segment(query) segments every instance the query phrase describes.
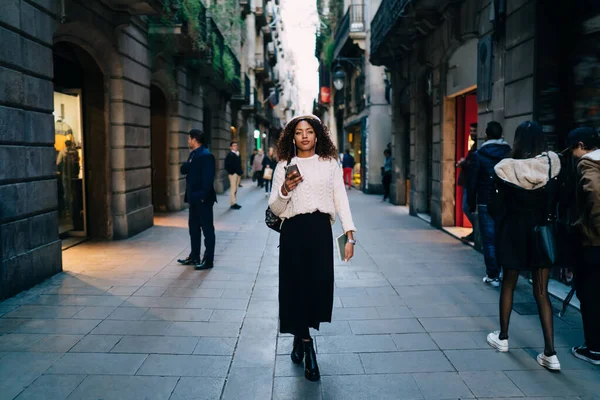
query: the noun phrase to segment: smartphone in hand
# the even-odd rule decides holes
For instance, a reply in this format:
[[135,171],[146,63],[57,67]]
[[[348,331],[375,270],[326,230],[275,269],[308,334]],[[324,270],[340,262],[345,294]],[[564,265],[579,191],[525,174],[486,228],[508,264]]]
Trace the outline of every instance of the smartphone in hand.
[[300,176],[300,172],[298,166],[295,164],[288,166],[286,170],[286,177],[288,177],[295,173],[299,174]]

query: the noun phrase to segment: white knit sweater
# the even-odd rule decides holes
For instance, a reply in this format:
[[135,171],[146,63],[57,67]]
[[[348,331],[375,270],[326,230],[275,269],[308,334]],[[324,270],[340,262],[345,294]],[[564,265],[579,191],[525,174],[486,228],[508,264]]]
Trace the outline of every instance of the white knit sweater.
[[286,161],[279,162],[275,170],[273,181],[273,189],[269,201],[272,212],[284,220],[300,214],[307,214],[319,211],[330,215],[331,223],[335,223],[336,213],[339,215],[344,232],[356,231],[352,218],[348,199],[343,180],[342,170],[336,160],[332,159],[321,160],[318,155],[307,158],[293,158],[291,164],[297,164],[300,172],[304,179],[299,185],[286,196],[280,191],[285,179],[285,173]]

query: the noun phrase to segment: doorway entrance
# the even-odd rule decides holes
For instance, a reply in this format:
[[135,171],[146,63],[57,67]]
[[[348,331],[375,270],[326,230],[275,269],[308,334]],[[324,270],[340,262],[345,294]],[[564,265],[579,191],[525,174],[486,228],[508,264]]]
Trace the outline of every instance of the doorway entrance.
[[[457,162],[467,157],[469,150],[476,143],[471,137],[471,128],[474,127],[474,134],[477,135],[477,130],[478,110],[476,93],[472,92],[467,94],[456,97],[456,158]],[[466,190],[464,185],[466,184],[466,175],[459,167],[456,171],[455,202],[455,223],[456,227],[472,228],[472,225],[465,213],[466,205]],[[465,182],[459,182],[460,180],[465,180]]]
[[363,188],[363,174],[364,170],[363,153],[363,143],[362,138],[361,123],[357,123],[346,127],[348,147],[350,154],[354,157],[355,163],[352,175],[352,186],[361,189]]
[[166,212],[168,200],[168,147],[167,100],[162,90],[153,84],[150,89],[151,99],[150,98],[151,112],[151,159],[152,181],[152,202],[155,212]]
[[110,236],[109,210],[108,151],[105,100],[104,75],[94,60],[86,51],[75,45],[61,42],[54,45],[54,111],[56,162],[58,197],[59,235],[64,241],[77,237],[106,238]]

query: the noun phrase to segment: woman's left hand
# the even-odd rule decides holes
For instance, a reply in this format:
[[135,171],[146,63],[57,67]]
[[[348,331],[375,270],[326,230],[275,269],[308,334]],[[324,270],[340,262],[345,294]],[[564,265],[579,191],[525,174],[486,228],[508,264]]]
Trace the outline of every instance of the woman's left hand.
[[348,243],[346,243],[345,248],[345,260],[343,261],[347,262],[353,257],[354,253],[354,244]]

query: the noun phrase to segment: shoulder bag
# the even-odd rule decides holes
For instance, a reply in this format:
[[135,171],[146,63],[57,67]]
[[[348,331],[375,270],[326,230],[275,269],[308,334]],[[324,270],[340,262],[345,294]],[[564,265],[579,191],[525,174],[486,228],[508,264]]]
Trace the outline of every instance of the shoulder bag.
[[556,264],[557,260],[556,234],[554,204],[554,191],[551,189],[555,186],[552,180],[552,166],[550,156],[546,153],[548,159],[549,167],[548,182],[544,190],[547,198],[547,202],[545,211],[546,219],[543,223],[535,226],[533,234],[534,248],[536,259],[542,266],[552,266]]
[[[265,222],[268,227],[273,230],[279,233],[280,233],[281,230],[282,220],[279,216],[275,215],[270,208],[271,207],[267,207],[265,214]],[[289,160],[286,165],[286,169],[290,164],[291,160]],[[275,188],[272,190],[279,190],[279,188]]]

